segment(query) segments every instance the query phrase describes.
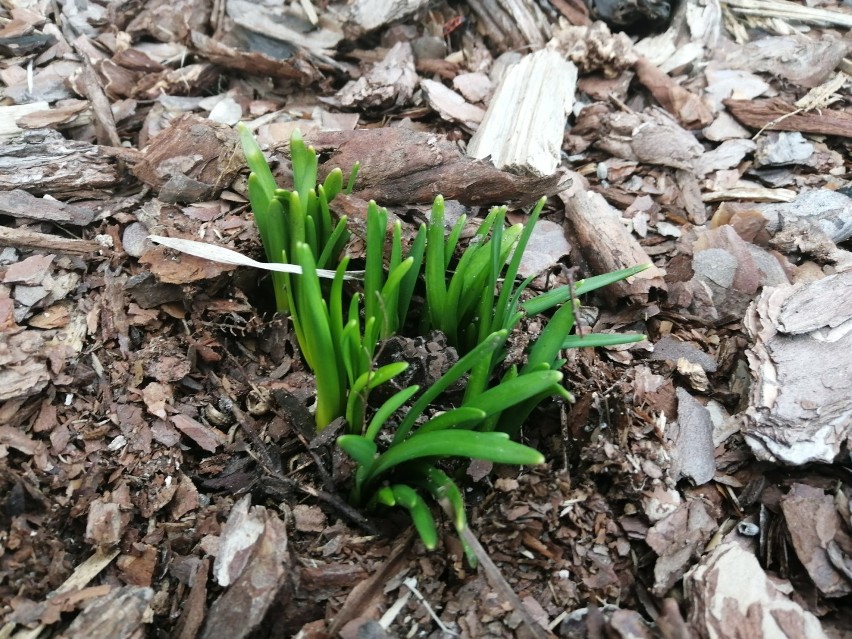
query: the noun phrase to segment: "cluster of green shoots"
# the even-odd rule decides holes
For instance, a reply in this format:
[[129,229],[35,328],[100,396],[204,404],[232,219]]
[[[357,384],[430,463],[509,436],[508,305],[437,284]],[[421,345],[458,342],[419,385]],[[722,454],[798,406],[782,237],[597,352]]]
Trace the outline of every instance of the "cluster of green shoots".
[[[645,338],[641,335],[573,335],[576,297],[640,272],[647,264],[579,281],[572,288],[565,286],[521,301],[532,277],[516,282],[521,259],[545,200],[540,200],[526,223],[505,228],[506,207],[492,208],[464,250],[459,247],[464,215],[446,233],[443,197],[435,198],[430,219],[405,248],[399,220],[388,230],[388,212],[371,201],[367,207],[364,274],[353,275],[344,249],[349,239],[345,216],[335,222],[328,204],[344,189],[341,169],[334,169],[320,186],[317,182],[317,155],[295,132],[290,143],[294,189],[279,189],[258,144],[245,126],[239,125],[242,144],[251,173],[248,184],[249,199],[268,261],[299,265],[302,274],[273,274],[277,309],[290,315],[302,354],[316,378],[316,424],[319,431],[340,417],[345,419],[345,432],[336,442],[357,464],[350,501],[359,507],[400,506],[407,509],[424,545],[431,550],[438,542],[437,525],[423,494],[432,496],[448,513],[460,533],[467,525],[462,493],[446,470],[445,460],[456,457],[517,465],[543,464],[543,454],[512,439],[531,412],[547,397],[572,398],[562,384],[562,349],[630,343]],[[370,392],[404,372],[410,363],[375,364],[382,341],[414,324],[421,333],[436,329],[443,332],[460,357],[437,382],[422,390],[417,384],[401,389],[373,409],[368,402]],[[505,366],[507,340],[523,317],[555,311],[526,355],[524,366]],[[439,411],[440,396],[466,376],[464,393],[456,407]],[[421,291],[426,305],[415,322],[409,313],[416,291]],[[345,280],[363,278],[360,292],[349,293]],[[335,271],[331,282],[320,280],[318,268]],[[357,164],[349,178],[347,192],[353,187]]]

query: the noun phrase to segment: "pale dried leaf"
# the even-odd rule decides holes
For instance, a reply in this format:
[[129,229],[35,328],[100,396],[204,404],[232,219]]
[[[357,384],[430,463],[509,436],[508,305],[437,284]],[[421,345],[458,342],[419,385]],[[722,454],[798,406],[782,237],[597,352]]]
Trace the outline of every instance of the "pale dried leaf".
[[[220,263],[239,266],[244,266],[277,272],[301,275],[302,271],[301,267],[297,265],[280,263],[262,263],[247,257],[235,251],[219,246],[201,242],[179,238],[172,238],[153,235],[149,235],[148,239],[165,247],[198,257]],[[343,279],[363,279],[363,271],[347,271]],[[317,276],[327,278],[333,278],[335,274],[333,270],[317,269]]]

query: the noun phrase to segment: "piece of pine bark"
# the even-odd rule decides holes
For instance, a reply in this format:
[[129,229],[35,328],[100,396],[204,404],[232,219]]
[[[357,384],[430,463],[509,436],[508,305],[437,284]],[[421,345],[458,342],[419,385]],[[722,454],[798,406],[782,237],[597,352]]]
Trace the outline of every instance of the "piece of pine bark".
[[96,124],[95,128],[98,143],[103,146],[121,146],[121,140],[117,132],[115,121],[111,108],[110,102],[105,93],[101,77],[95,72],[94,61],[86,53],[91,44],[86,37],[81,35],[77,39],[71,40],[71,44],[83,62],[83,67],[74,85],[79,86],[91,105]]
[[49,109],[49,104],[45,101],[41,101],[27,104],[0,106],[0,140],[18,135],[23,131],[23,127],[17,125],[18,120],[30,114]]
[[826,81],[835,71],[848,52],[848,43],[830,31],[822,32],[818,38],[793,31],[786,35],[764,37],[746,44],[732,54],[730,60],[736,67],[745,68],[753,72],[762,72],[769,73],[797,87],[814,88]]
[[613,79],[621,76],[623,72],[631,68],[638,60],[631,39],[624,33],[611,33],[606,23],[598,21],[588,26],[570,26],[562,23],[554,30],[553,37],[548,44],[570,61],[576,65],[581,75],[585,76],[594,73],[600,73],[605,79]]
[[210,558],[206,557],[199,562],[195,571],[190,591],[185,601],[182,611],[173,631],[172,636],[178,639],[196,639],[204,621]]
[[662,71],[642,55],[640,56],[634,66],[639,80],[652,94],[657,101],[671,114],[677,118],[681,125],[687,129],[695,129],[704,127],[710,124],[714,118],[713,114],[708,105],[697,95],[680,86],[667,74]]
[[790,229],[805,231],[807,229],[818,230],[824,233],[831,242],[838,243],[844,242],[852,237],[852,198],[841,192],[823,188],[810,191],[801,191],[792,202],[763,204],[755,206],[751,204],[729,205],[734,213],[740,208],[744,211],[757,210],[767,221],[766,229],[771,235]]
[[395,107],[399,108],[409,105],[418,81],[412,45],[407,42],[397,42],[386,54],[383,59],[377,62],[357,80],[351,80],[332,97],[326,101],[339,107],[367,110],[374,109],[384,111]]
[[784,586],[765,573],[753,551],[744,548],[737,539],[724,541],[703,557],[700,563],[687,572],[684,582],[686,600],[690,602],[688,621],[693,629],[700,629],[699,637],[741,637],[799,639],[828,639],[818,618],[789,597]]
[[605,112],[594,118],[581,129],[575,128],[574,133],[581,135],[592,133],[596,139],[594,144],[597,148],[622,159],[666,166],[694,172],[696,160],[704,153],[704,148],[692,133],[682,128],[667,112],[655,107],[642,112]]
[[415,13],[428,4],[428,0],[354,0],[347,6],[348,20],[346,27],[360,34],[376,29]]
[[852,331],[847,330],[852,320],[852,271],[845,271],[811,283],[765,288],[759,297],[749,308],[743,323],[755,344],[746,352],[752,375],[751,391],[743,433],[747,442],[758,459],[797,466],[813,462],[831,463],[852,441],[852,408],[848,399],[852,390],[848,373],[852,368]]
[[443,120],[460,124],[469,130],[475,130],[481,123],[485,114],[485,110],[466,101],[463,96],[437,81],[422,79],[420,84],[424,100],[432,109],[438,113]]
[[586,4],[577,0],[551,0],[551,4],[566,18],[571,25],[578,26],[588,26],[593,23],[589,16],[589,11]]
[[223,529],[220,544],[221,551],[214,564],[214,573],[219,583],[228,587],[212,603],[200,636],[204,639],[226,636],[236,639],[252,636],[263,626],[271,636],[285,636],[285,632],[275,626],[284,623],[285,605],[291,600],[297,572],[289,545],[286,526],[274,513],[261,506],[249,507],[251,497],[247,496],[234,507]]
[[129,639],[144,636],[149,619],[149,606],[155,592],[149,587],[127,585],[113,588],[107,595],[91,600],[65,631],[67,636],[89,637],[91,639]]
[[17,189],[6,192],[0,191],[0,212],[18,218],[24,218],[37,220],[58,222],[80,226],[85,226],[92,222],[95,216],[94,212],[89,209],[64,203],[54,199],[47,199],[37,198],[25,191]]
[[102,190],[115,187],[119,180],[113,159],[104,156],[98,146],[83,142],[65,139],[60,133],[47,129],[39,129],[25,132],[0,146],[0,190],[22,189],[37,195],[49,194],[56,197],[73,195],[78,196],[91,195],[102,198]]
[[153,138],[144,151],[144,157],[132,170],[135,176],[147,184],[159,190],[159,199],[169,202],[196,202],[214,197],[235,178],[244,165],[244,159],[240,150],[237,135],[233,128],[192,114],[184,114],[172,122],[171,126]]
[[280,7],[269,6],[247,0],[228,0],[226,7],[227,14],[234,24],[247,32],[247,38],[250,42],[258,36],[277,42],[279,46],[275,56],[285,59],[296,50],[300,50],[325,63],[340,66],[331,56],[334,49],[343,38],[343,34],[338,28],[328,28],[321,26],[304,32],[303,23]]
[[[588,191],[581,175],[572,173],[573,183],[571,188],[558,194],[565,206],[566,218],[572,230],[572,245],[578,247],[596,275],[651,262],[650,257],[623,224],[617,211],[607,203],[601,195]],[[602,291],[605,296],[616,299],[627,298],[634,302],[643,304],[648,302],[652,289],[663,291],[668,290],[662,274],[658,267],[652,266],[635,276],[607,287]]]
[[[36,395],[46,387],[51,378],[46,357],[47,351],[45,341],[40,331],[28,330],[12,335],[4,335],[3,352],[0,352],[0,401]],[[0,305],[0,312],[6,313],[9,306],[14,303],[9,300]]]
[[566,121],[574,103],[577,78],[577,67],[554,50],[546,49],[528,55],[509,70],[498,87],[481,124],[469,143],[468,155],[482,159],[490,157],[495,167],[519,173],[543,176],[552,175],[559,165]]
[[306,135],[306,140],[320,152],[330,154],[319,170],[322,180],[333,168],[340,167],[346,176],[356,161],[361,165],[353,194],[364,200],[372,199],[383,205],[430,203],[439,194],[469,206],[477,206],[513,202],[523,206],[531,204],[543,196],[553,195],[566,187],[564,175],[556,174],[545,177],[522,176],[499,170],[488,162],[464,156],[456,145],[439,135],[400,128],[382,128],[367,130],[316,132]]
[[735,118],[743,125],[757,129],[789,131],[846,137],[852,137],[852,111],[836,109],[822,109],[810,112],[798,112],[796,107],[780,98],[770,98],[762,100],[747,100],[727,99],[722,102]]
[[35,111],[17,119],[16,123],[22,129],[39,129],[46,128],[61,129],[86,125],[92,123],[92,113],[89,102],[85,100],[68,99],[68,100],[59,101],[53,106],[40,111]]
[[342,606],[333,619],[329,623],[328,632],[329,636],[336,636],[341,628],[349,622],[371,608],[381,592],[385,584],[398,575],[405,566],[405,562],[415,536],[413,529],[409,529],[396,542],[390,554],[371,576],[360,583],[350,590]]
[[196,31],[191,31],[192,45],[209,61],[222,67],[257,76],[266,76],[296,81],[303,86],[307,85],[320,78],[320,73],[303,52],[295,51],[291,57],[285,60],[279,60],[260,52],[239,50]]
[[780,504],[789,536],[796,554],[816,587],[827,597],[833,598],[846,596],[852,591],[852,583],[846,574],[837,568],[830,559],[828,545],[833,542],[840,548],[848,550],[852,545],[852,539],[847,532],[831,490],[827,494],[823,488],[802,483],[794,483],[787,494],[781,500]]

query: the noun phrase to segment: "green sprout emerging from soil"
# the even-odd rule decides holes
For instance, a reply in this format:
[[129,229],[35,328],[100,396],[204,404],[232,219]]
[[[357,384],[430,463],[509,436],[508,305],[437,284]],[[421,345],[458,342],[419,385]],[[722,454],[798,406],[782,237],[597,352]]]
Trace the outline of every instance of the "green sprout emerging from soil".
[[[272,282],[278,311],[289,314],[303,358],[317,379],[316,427],[321,431],[337,418],[345,419],[345,432],[336,442],[356,463],[350,502],[359,507],[399,506],[406,509],[426,548],[435,549],[439,531],[424,493],[442,505],[460,534],[468,526],[461,491],[446,469],[449,458],[473,459],[513,465],[536,465],[545,462],[541,452],[513,440],[532,411],[549,397],[573,398],[562,384],[563,349],[628,343],[644,339],[643,335],[573,335],[577,296],[634,275],[649,265],[643,265],[587,279],[521,301],[533,277],[516,282],[522,256],[545,201],[539,201],[526,223],[505,228],[506,207],[492,207],[467,246],[459,248],[464,216],[446,234],[443,197],[435,198],[429,223],[422,225],[407,248],[403,246],[400,221],[396,221],[388,234],[388,211],[371,201],[367,207],[363,290],[351,294],[344,285],[351,259],[343,253],[349,238],[345,216],[335,221],[328,204],[343,190],[343,173],[337,168],[317,185],[317,155],[295,131],[290,143],[294,190],[280,189],[254,137],[243,124],[238,128],[250,172],[248,195],[268,261],[299,266],[301,273],[273,273]],[[406,386],[375,407],[369,403],[369,393],[404,373],[409,363],[375,364],[383,341],[414,325],[423,333],[440,329],[461,357],[430,387]],[[505,366],[507,340],[524,317],[552,312],[551,318],[529,349],[523,365]],[[446,408],[440,398],[464,378],[464,393],[456,407]],[[416,290],[423,291],[424,306],[411,313]],[[319,270],[335,271],[330,282],[320,280]],[[356,164],[345,191],[351,192],[357,170]],[[465,543],[469,561],[476,559]]]

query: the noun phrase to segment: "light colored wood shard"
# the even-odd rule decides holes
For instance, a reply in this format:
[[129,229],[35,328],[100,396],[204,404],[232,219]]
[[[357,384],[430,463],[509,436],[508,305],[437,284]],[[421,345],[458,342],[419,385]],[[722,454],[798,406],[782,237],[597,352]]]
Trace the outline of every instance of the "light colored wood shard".
[[552,175],[559,164],[564,131],[568,116],[573,106],[577,79],[577,68],[555,51],[545,49],[526,56],[516,65],[510,69],[499,86],[480,126],[472,138],[468,148],[468,154],[479,159],[490,157],[493,164],[498,168],[524,174],[543,176]]
[[835,10],[809,7],[785,0],[725,0],[724,4],[735,12],[740,14],[779,18],[785,20],[810,24],[825,24],[839,26],[852,27],[852,15]]
[[49,104],[43,101],[27,104],[4,106],[0,107],[0,140],[12,137],[21,133],[22,129],[16,123],[17,120],[29,114],[44,110],[49,108]]
[[484,110],[477,106],[469,103],[459,94],[439,82],[423,79],[420,83],[425,101],[445,120],[458,123],[470,129],[476,128],[482,120],[484,115]]
[[399,20],[416,12],[427,4],[429,0],[355,0],[348,5],[349,19],[353,25],[356,25],[365,31],[370,31],[394,21]]

